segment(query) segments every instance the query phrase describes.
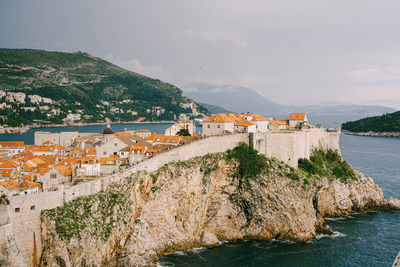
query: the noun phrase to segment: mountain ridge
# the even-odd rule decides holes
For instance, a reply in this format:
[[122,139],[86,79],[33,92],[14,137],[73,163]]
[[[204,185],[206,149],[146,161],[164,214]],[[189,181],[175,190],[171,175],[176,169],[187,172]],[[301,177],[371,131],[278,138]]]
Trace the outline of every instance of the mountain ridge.
[[80,52],[69,53],[65,52],[51,52],[42,50],[26,49],[0,49],[0,94],[3,104],[0,108],[0,125],[15,126],[27,125],[37,121],[44,124],[64,123],[66,119],[83,123],[103,122],[107,117],[114,121],[167,121],[177,120],[182,113],[188,118],[194,118],[209,113],[206,109],[197,105],[194,101],[183,95],[182,90],[173,85],[126,70],[104,60],[86,53]]
[[321,113],[328,114],[335,114],[339,113],[375,115],[396,111],[395,109],[377,105],[365,105],[337,103],[326,105],[306,105],[302,106],[298,105],[283,105],[269,100],[250,88],[227,86],[218,86],[202,83],[198,83],[187,87],[186,90],[184,87],[185,94],[199,102],[220,106],[222,108],[236,112],[250,112],[268,114],[285,114],[293,112]]

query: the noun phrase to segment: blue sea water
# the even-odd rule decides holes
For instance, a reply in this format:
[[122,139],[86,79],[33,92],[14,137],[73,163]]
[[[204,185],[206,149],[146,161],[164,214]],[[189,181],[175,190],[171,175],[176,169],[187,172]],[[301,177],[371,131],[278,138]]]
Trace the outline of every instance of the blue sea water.
[[[311,242],[305,243],[292,243],[276,241],[246,241],[234,243],[224,243],[217,247],[206,249],[198,249],[175,253],[161,257],[160,266],[288,266],[391,266],[397,254],[400,250],[400,213],[394,212],[370,212],[363,214],[357,214],[345,219],[338,219],[328,220],[327,224],[336,234],[332,236],[322,236]],[[355,168],[373,179],[383,190],[386,197],[390,196],[400,198],[400,138],[368,137],[341,135],[341,149],[344,159],[351,163]]]

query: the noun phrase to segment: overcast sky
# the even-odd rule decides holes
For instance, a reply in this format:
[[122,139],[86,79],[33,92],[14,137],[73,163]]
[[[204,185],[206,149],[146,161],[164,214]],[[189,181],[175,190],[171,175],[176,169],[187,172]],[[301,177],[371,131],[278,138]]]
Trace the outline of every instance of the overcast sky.
[[262,0],[158,0],[90,0],[25,0],[0,0],[0,47],[15,48],[32,48],[62,51],[84,51],[139,73],[173,83],[182,89],[198,82],[220,85],[244,86],[254,89],[267,98],[283,104],[312,104],[330,102],[339,102],[386,105],[400,109],[400,0],[302,0],[278,0],[274,1]]

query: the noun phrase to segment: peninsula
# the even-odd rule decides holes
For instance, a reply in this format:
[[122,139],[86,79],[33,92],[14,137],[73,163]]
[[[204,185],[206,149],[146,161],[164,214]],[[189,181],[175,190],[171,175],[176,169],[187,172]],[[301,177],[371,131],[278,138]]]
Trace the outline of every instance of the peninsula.
[[355,121],[347,122],[342,124],[342,130],[347,134],[365,136],[375,136],[396,137],[400,137],[400,111],[397,112],[385,114],[381,116],[370,117],[362,119]]

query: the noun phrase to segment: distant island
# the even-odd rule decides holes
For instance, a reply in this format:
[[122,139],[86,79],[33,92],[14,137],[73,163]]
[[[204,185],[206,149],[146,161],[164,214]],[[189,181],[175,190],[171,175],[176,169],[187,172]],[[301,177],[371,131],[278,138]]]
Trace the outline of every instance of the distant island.
[[347,122],[342,124],[342,129],[345,133],[357,135],[370,136],[387,136],[400,137],[400,111],[392,113],[388,113],[381,116],[369,117],[355,121]]
[[97,123],[104,122],[106,118],[119,122],[134,121],[147,121],[152,122],[185,120],[199,118],[209,114],[208,110],[182,94],[182,90],[173,85],[123,69],[106,61],[83,52],[68,53],[26,49],[0,49],[0,126],[6,128],[14,127],[71,124]]

